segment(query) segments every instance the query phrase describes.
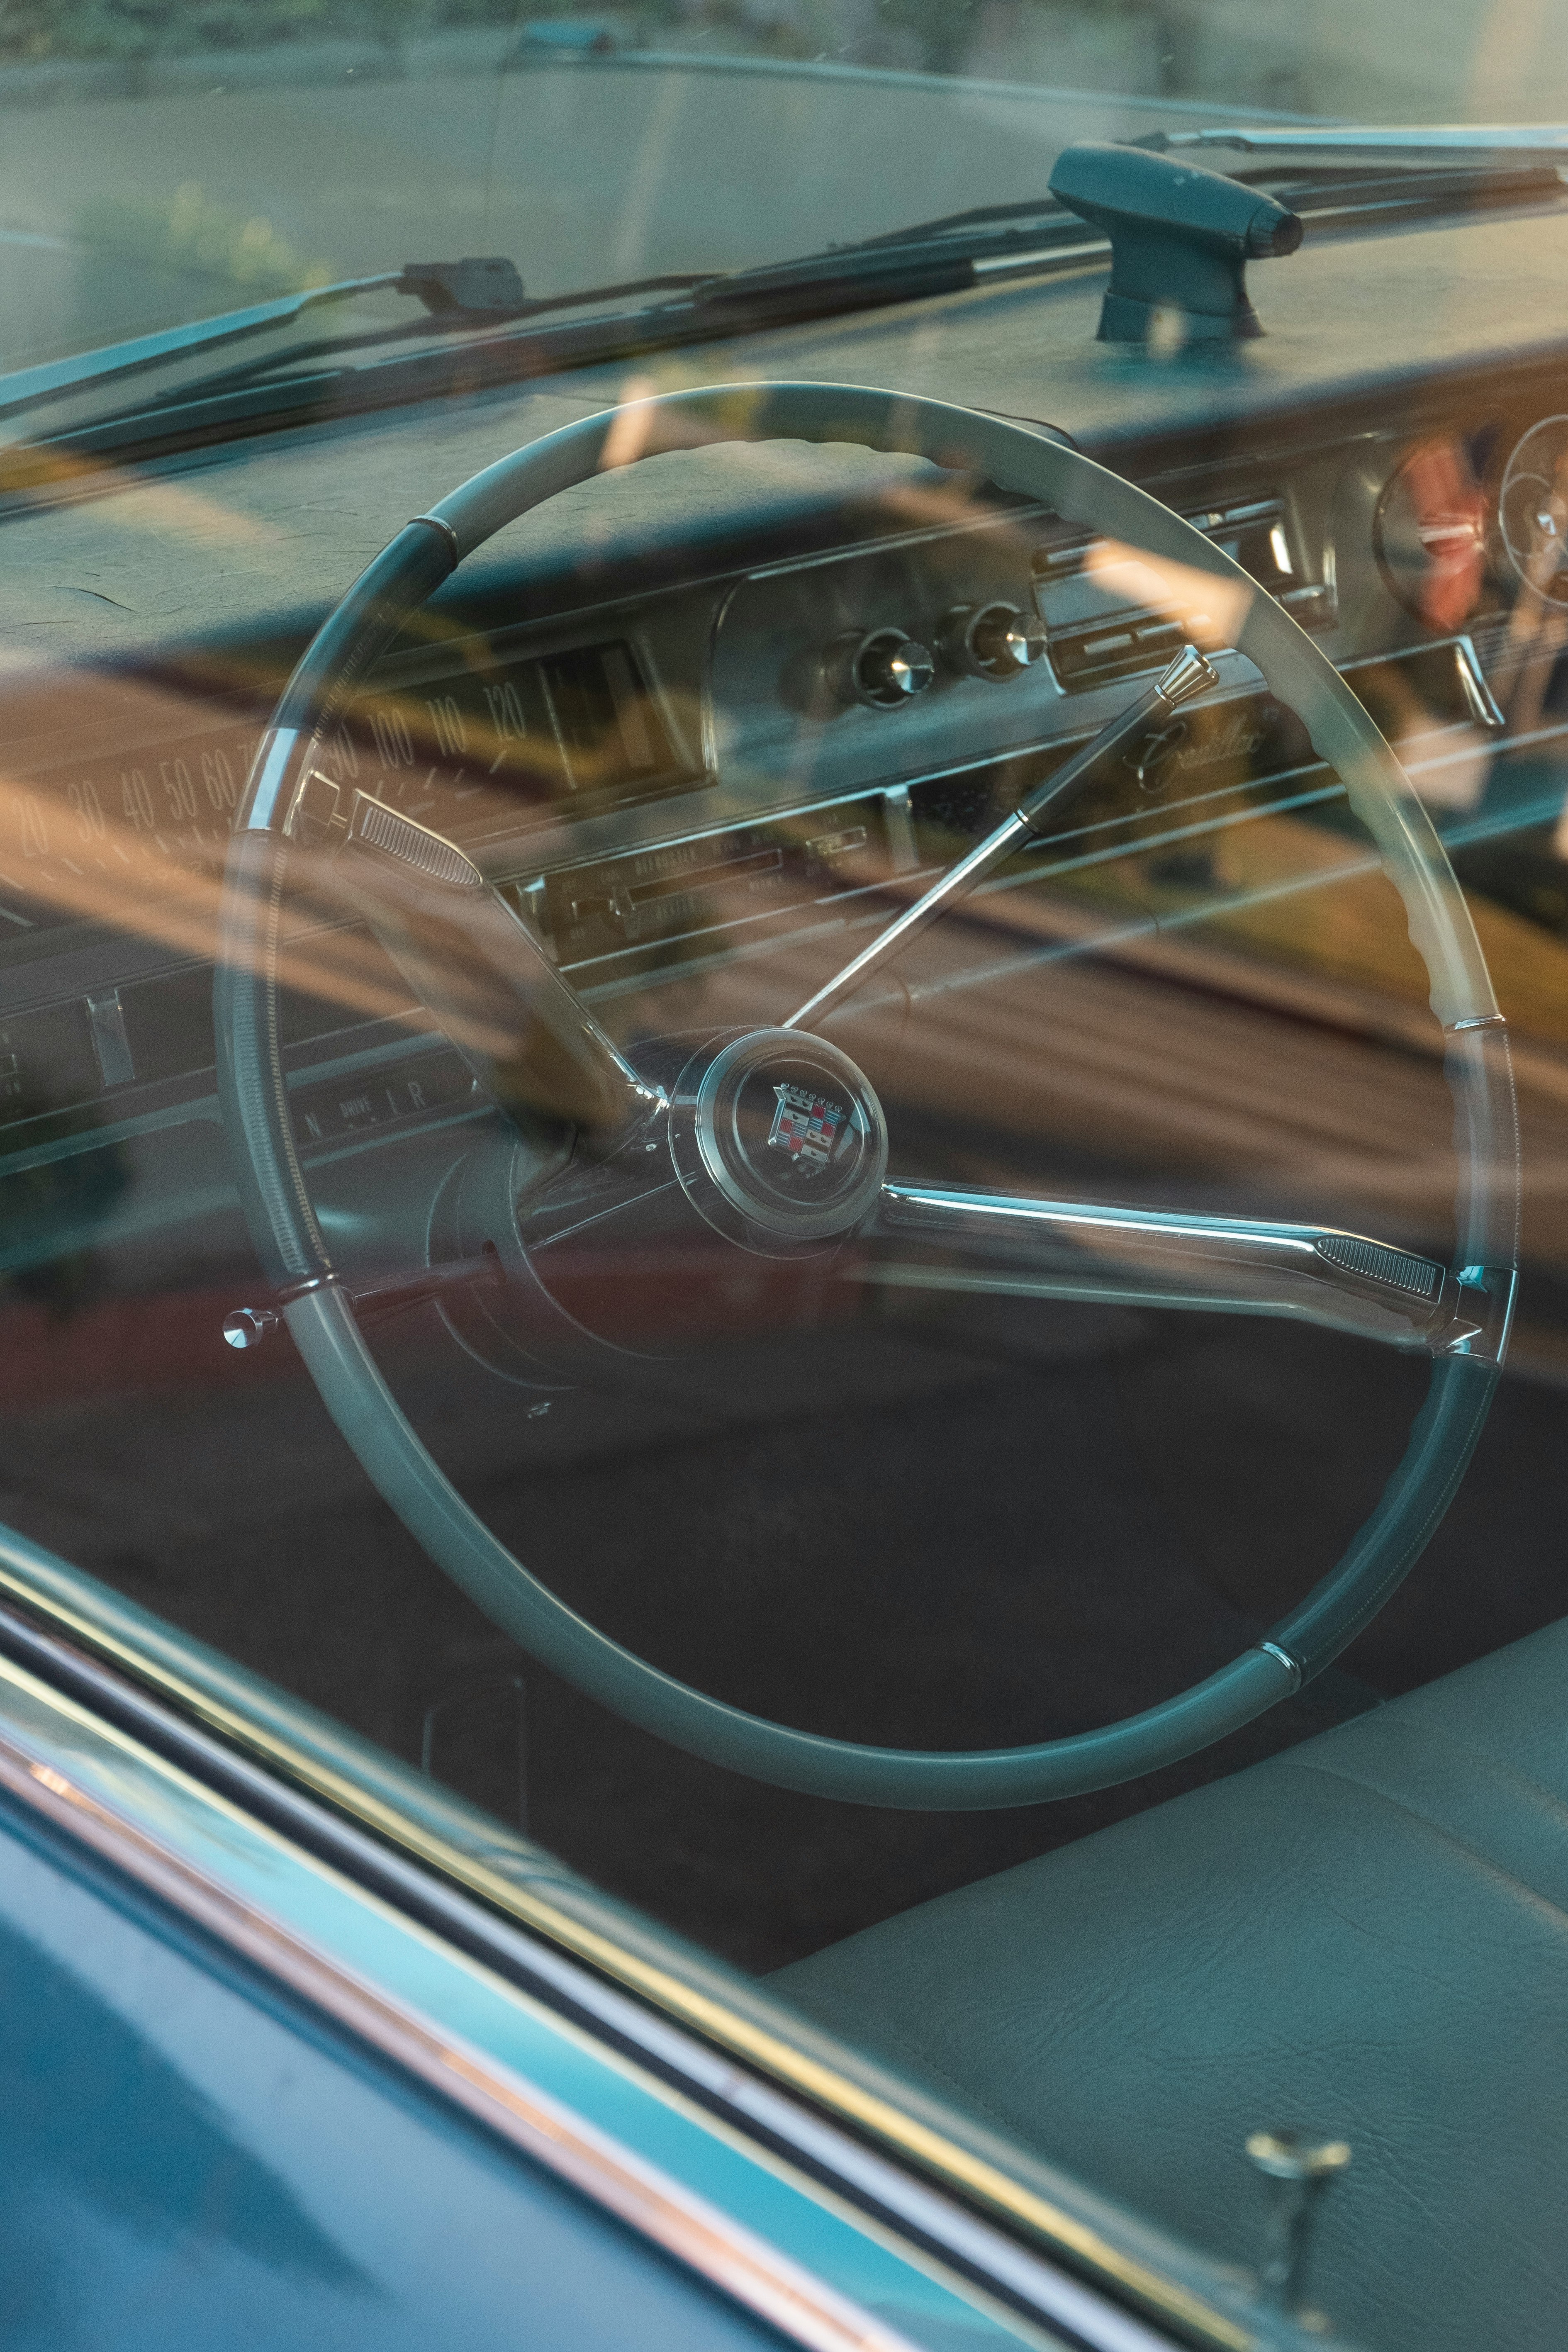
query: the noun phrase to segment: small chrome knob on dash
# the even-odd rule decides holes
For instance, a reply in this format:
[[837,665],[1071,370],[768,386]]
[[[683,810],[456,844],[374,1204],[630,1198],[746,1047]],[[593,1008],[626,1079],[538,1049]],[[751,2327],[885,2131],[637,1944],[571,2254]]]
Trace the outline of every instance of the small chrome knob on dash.
[[1155,690],[1167,704],[1173,708],[1219,683],[1218,673],[1194,646],[1185,645],[1156,682]]
[[223,1337],[229,1346],[237,1350],[247,1350],[258,1347],[279,1327],[279,1318],[275,1310],[263,1307],[244,1307],[229,1312],[223,1320]]
[[1047,649],[1047,632],[1037,616],[1012,604],[999,601],[981,605],[956,605],[944,616],[938,640],[947,666],[963,675],[1000,682],[1022,674],[1043,657]]
[[935,659],[929,647],[897,628],[884,628],[839,640],[829,651],[826,670],[831,688],[839,699],[884,709],[900,708],[931,687],[935,674]]
[[1246,2153],[1270,2187],[1271,2199],[1258,2276],[1261,2301],[1300,2318],[1316,2317],[1304,2310],[1305,2281],[1312,2223],[1323,2189],[1350,2165],[1350,2145],[1342,2139],[1315,2139],[1297,2129],[1254,2132],[1246,2142]]

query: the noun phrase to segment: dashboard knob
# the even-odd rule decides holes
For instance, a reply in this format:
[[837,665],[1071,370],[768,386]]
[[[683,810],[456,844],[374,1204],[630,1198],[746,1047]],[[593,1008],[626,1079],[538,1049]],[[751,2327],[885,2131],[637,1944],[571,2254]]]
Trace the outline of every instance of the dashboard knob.
[[1047,632],[1037,616],[1010,603],[998,601],[981,604],[954,606],[944,618],[938,641],[946,663],[958,673],[999,682],[1016,676],[1037,664],[1047,652]]
[[259,1346],[279,1326],[280,1318],[275,1309],[247,1306],[230,1311],[226,1317],[222,1327],[224,1339],[230,1347],[238,1350],[248,1350]]
[[886,709],[898,709],[931,687],[935,675],[935,659],[929,647],[897,628],[883,628],[839,641],[829,652],[827,673],[832,688],[840,699]]

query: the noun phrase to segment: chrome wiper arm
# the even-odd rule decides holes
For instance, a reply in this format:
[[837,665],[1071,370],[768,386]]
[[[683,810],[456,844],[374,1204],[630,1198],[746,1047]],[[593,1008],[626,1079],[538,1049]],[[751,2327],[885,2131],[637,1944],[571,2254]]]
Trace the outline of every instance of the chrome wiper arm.
[[[966,282],[969,265],[1094,241],[1094,234],[1049,195],[976,207],[780,260],[731,270],[666,273],[566,291],[520,302],[494,320],[505,328],[518,327],[542,314],[623,301],[666,291],[701,306],[761,305],[798,292],[812,299],[847,280],[879,290],[907,274],[923,280],[950,268],[959,282]],[[204,392],[297,361],[416,337],[428,329],[416,320],[352,337],[321,339],[279,356],[201,381]],[[1028,234],[1012,223],[1047,222],[1044,234]]]
[[666,274],[525,300],[507,313],[402,321],[349,335],[322,336],[289,346],[288,350],[247,360],[179,385],[159,398],[182,401],[205,397],[261,381],[270,374],[322,358],[341,359],[357,352],[424,338],[441,329],[503,331],[523,325],[536,316],[621,300],[653,292],[689,292],[710,282],[715,272]]
[[[489,324],[545,305],[527,305],[521,280],[510,261],[467,259],[457,263],[405,264],[404,268],[301,289],[258,304],[213,315],[0,376],[0,417],[41,405],[100,383],[106,383],[289,324],[310,309],[387,289],[419,299],[430,316],[414,327],[424,333]],[[402,325],[386,330],[391,336],[403,332]]]
[[0,415],[13,414],[77,391],[288,323],[318,304],[386,288],[398,282],[395,272],[309,289],[79,353],[53,362],[0,375]]

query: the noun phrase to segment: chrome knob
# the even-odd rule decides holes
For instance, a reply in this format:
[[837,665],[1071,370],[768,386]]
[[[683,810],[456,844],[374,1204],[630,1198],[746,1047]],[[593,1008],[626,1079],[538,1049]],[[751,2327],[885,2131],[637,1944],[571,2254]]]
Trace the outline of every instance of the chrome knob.
[[955,605],[943,619],[939,641],[945,662],[958,673],[999,682],[1016,676],[1037,664],[1047,653],[1047,631],[1037,616],[1005,601],[997,601],[982,605]]
[[841,640],[830,650],[827,666],[828,681],[840,699],[885,709],[900,708],[931,686],[936,665],[931,649],[897,628],[885,628]]
[[278,1327],[279,1318],[276,1311],[269,1308],[244,1307],[230,1312],[224,1319],[223,1336],[227,1345],[238,1350],[248,1350],[259,1346]]
[[1156,681],[1155,692],[1173,709],[1197,694],[1216,686],[1219,681],[1218,674],[1194,645],[1186,644]]
[[1263,2301],[1299,2316],[1303,2311],[1306,2270],[1312,2221],[1323,2189],[1351,2163],[1351,2147],[1344,2140],[1317,2140],[1297,2130],[1255,2131],[1246,2141],[1247,2155],[1269,2184],[1272,2195],[1258,2278]]

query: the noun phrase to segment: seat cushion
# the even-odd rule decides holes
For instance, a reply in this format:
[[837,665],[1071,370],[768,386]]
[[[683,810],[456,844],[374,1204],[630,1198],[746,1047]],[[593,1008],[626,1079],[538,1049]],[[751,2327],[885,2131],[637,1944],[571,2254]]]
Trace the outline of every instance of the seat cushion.
[[1350,2139],[1352,2167],[1324,2196],[1310,2294],[1342,2332],[1393,2352],[1549,2351],[1568,2341],[1568,1620],[1431,1685],[1237,1775],[866,1931],[774,1975],[773,1985],[816,2019],[1229,2261],[1256,2262],[1266,2195],[1243,2153],[1248,2132],[1285,2125]]

